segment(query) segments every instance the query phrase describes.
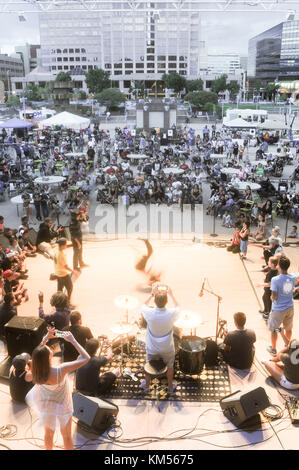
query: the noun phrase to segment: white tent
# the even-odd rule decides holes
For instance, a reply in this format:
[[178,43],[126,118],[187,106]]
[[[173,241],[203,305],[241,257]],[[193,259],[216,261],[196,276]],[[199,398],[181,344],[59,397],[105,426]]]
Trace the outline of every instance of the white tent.
[[261,129],[272,130],[283,130],[288,129],[288,126],[282,121],[267,120],[263,123],[259,124],[259,128]]
[[78,129],[76,130],[88,128],[90,124],[90,119],[79,116],[68,112],[64,111],[48,119],[41,121],[41,125],[45,127],[60,126],[73,129]]
[[223,120],[223,125],[227,127],[236,128],[253,128],[257,127],[258,122],[248,122],[241,118],[237,118],[229,121],[227,120]]

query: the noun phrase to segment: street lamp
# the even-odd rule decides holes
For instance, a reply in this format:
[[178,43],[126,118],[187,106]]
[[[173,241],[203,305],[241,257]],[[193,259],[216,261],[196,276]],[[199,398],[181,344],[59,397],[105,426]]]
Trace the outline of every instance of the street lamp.
[[26,117],[26,103],[27,99],[26,97],[22,97],[21,99],[20,97],[20,102],[22,103],[23,107],[23,118],[25,121]]

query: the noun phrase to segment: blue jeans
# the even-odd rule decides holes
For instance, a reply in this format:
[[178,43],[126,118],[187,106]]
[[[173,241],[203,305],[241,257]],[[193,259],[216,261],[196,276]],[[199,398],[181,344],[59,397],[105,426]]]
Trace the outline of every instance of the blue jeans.
[[248,241],[246,240],[241,240],[240,243],[240,252],[243,253],[247,253],[247,247]]

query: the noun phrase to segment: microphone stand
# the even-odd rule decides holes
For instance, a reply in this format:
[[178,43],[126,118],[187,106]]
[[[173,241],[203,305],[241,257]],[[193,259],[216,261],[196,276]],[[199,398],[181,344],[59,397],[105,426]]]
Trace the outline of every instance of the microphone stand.
[[217,344],[217,340],[219,333],[219,316],[220,304],[222,300],[222,297],[217,294],[212,290],[207,289],[204,287],[202,287],[202,290],[216,297],[217,299],[217,309],[216,326],[216,336],[215,340]]

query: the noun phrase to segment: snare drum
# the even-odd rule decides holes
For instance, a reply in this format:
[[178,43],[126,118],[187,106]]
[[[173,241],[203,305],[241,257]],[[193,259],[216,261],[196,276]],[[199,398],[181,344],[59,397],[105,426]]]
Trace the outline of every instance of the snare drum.
[[136,343],[136,347],[145,351],[146,347],[146,330],[141,330],[137,332],[135,338]]

